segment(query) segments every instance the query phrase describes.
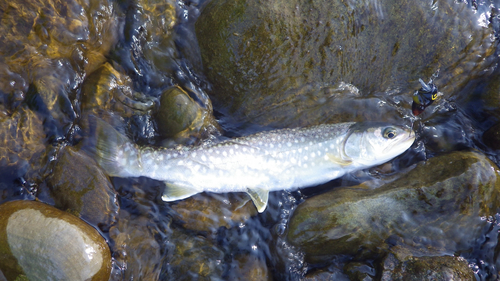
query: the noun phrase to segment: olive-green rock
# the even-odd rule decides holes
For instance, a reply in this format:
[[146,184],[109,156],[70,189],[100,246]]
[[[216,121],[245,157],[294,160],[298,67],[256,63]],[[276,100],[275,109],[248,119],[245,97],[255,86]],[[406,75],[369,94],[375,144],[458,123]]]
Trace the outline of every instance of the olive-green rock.
[[174,248],[168,252],[167,261],[170,268],[168,277],[172,280],[217,280],[222,279],[222,275],[224,271],[224,253],[218,246],[213,244],[210,240],[204,237],[185,233],[181,230],[174,229],[173,233],[170,239],[171,244]]
[[122,270],[118,272],[119,276],[118,280],[159,280],[162,261],[161,247],[155,236],[158,232],[157,226],[152,220],[144,215],[133,214],[123,209],[121,209],[117,218],[118,222],[110,230],[110,237],[113,242],[113,257],[116,263]]
[[223,226],[229,228],[239,223],[243,223],[253,216],[257,215],[257,210],[248,196],[242,193],[218,194],[208,194],[202,193],[185,199],[176,203],[172,208],[176,211],[177,215],[176,219],[180,221],[183,226],[188,229],[198,231],[216,232],[219,227]]
[[184,90],[178,86],[176,86],[163,92],[160,99],[160,107],[156,116],[159,133],[164,137],[171,138],[175,138],[181,141],[188,138],[193,135],[198,137],[207,131],[213,130],[218,128],[218,124],[212,114],[212,108],[209,100],[207,100],[208,104],[203,106],[197,102]]
[[62,148],[59,152],[55,165],[47,181],[50,188],[50,194],[54,201],[56,208],[67,211],[102,229],[108,229],[116,219],[118,208],[116,200],[116,195],[107,175],[100,169],[92,158],[81,151],[75,148],[67,146]]
[[405,261],[398,260],[393,254],[390,254],[383,260],[381,281],[413,281],[428,280],[443,281],[454,280],[461,281],[476,280],[473,270],[469,266],[466,260],[460,257],[448,256],[416,257],[412,257]]
[[96,230],[78,218],[72,215],[45,204],[32,201],[12,201],[0,205],[0,269],[8,280],[108,280],[111,272],[111,257],[109,248],[105,241]]
[[[313,1],[287,0],[255,1],[239,0],[209,2],[196,23],[196,31],[206,75],[214,87],[211,93],[218,108],[240,120],[263,124],[269,124],[279,116],[293,113],[298,116],[302,108],[320,108],[315,116],[321,119],[323,107],[328,107],[321,94],[315,100],[316,93],[343,83],[358,88],[362,97],[373,95],[398,95],[410,105],[411,93],[419,88],[418,77],[427,80],[439,69],[439,77],[434,81],[445,95],[452,95],[469,80],[482,74],[483,70],[494,63],[494,53],[496,44],[492,38],[494,31],[488,24],[481,24],[481,13],[477,13],[466,4],[451,0],[441,0],[432,2],[388,0],[380,1],[339,1],[317,0]],[[311,89],[302,90],[305,85],[312,85]],[[364,107],[356,107],[351,114]]]
[[231,264],[231,268],[229,276],[226,280],[232,280],[265,281],[269,281],[273,280],[265,262],[255,256],[249,255],[237,255]]
[[385,240],[391,236],[400,237],[406,244],[416,244],[428,249],[451,252],[469,249],[473,240],[479,237],[482,230],[486,223],[481,217],[495,214],[499,205],[500,180],[496,172],[498,168],[484,155],[474,152],[456,152],[432,158],[420,164],[395,180],[372,190],[356,186],[351,188],[339,188],[318,196],[310,198],[298,206],[290,220],[287,238],[290,243],[301,248],[309,258],[320,259],[336,254],[355,254],[362,250],[368,254],[386,249]]

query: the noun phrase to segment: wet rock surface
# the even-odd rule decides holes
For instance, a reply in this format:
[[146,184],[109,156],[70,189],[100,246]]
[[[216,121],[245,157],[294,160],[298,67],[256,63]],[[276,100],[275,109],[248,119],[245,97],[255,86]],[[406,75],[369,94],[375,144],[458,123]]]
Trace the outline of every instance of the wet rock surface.
[[199,194],[178,202],[171,207],[178,215],[175,217],[185,228],[196,231],[216,232],[219,227],[223,227],[230,228],[240,223],[244,223],[253,216],[257,215],[257,211],[250,198],[245,194]]
[[8,280],[22,280],[26,278],[30,280],[108,280],[111,269],[111,257],[109,248],[105,241],[95,229],[76,217],[42,203],[31,201],[12,201],[0,205],[0,269]]
[[364,2],[350,1],[345,3],[326,1],[303,2],[299,1],[210,1],[195,25],[205,72],[214,86],[212,94],[217,105],[223,108],[243,121],[266,125],[271,123],[276,117],[295,108],[326,106],[320,100],[308,99],[308,94],[315,96],[316,91],[300,92],[302,87],[311,83],[327,88],[342,82],[350,84],[359,89],[362,96],[385,92],[394,95],[408,94],[410,83],[424,77],[429,77],[439,69],[439,78],[435,81],[445,95],[450,95],[472,78],[482,75],[482,71],[492,63],[496,44],[492,41],[493,29],[470,23],[480,21],[480,15],[462,3],[447,0],[432,3],[405,1]]
[[116,195],[110,181],[103,171],[98,167],[93,159],[82,151],[71,147],[63,147],[58,154],[58,158],[51,174],[47,179],[50,190],[50,197],[54,200],[55,206],[59,209],[67,211],[100,228],[106,230],[115,222],[118,210],[116,202]]
[[497,211],[500,182],[497,173],[498,168],[482,154],[474,152],[455,152],[450,154],[436,157],[418,165],[394,181],[373,189],[364,190],[360,187],[356,187],[335,189],[319,196],[310,198],[298,206],[291,219],[287,236],[290,242],[304,250],[309,257],[322,258],[337,254],[355,254],[366,251],[375,253],[382,250],[388,245],[384,243],[391,235],[401,236],[406,243],[420,245],[439,251],[449,251],[453,252],[465,250],[471,246],[469,241],[479,235],[487,223],[481,217],[494,215]]
[[446,256],[422,257],[412,257],[404,261],[398,260],[393,254],[389,254],[384,260],[381,280],[385,281],[394,280],[407,280],[411,281],[424,280],[476,280],[473,270],[469,266],[466,260],[460,257]]

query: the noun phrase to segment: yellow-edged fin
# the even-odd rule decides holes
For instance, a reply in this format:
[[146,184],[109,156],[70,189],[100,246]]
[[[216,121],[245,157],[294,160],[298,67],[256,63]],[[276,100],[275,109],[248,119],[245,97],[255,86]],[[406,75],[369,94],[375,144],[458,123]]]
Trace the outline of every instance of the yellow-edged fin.
[[352,164],[352,160],[343,159],[332,154],[328,153],[326,154],[328,158],[331,162],[332,162],[342,166],[347,166]]
[[249,188],[248,187],[247,192],[251,198],[257,209],[259,213],[261,213],[266,209],[268,201],[269,193],[269,191],[265,189],[255,188]]
[[168,202],[170,202],[184,199],[194,195],[201,192],[198,190],[196,190],[191,187],[179,185],[174,184],[165,182],[166,186],[166,187],[162,196],[162,200]]

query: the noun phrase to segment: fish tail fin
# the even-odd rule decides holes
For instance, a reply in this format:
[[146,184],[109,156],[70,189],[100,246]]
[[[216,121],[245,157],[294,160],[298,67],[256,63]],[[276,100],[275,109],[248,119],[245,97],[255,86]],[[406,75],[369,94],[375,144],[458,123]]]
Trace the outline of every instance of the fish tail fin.
[[109,124],[94,116],[89,116],[89,123],[90,139],[94,142],[90,146],[91,153],[92,153],[100,167],[104,169],[109,176],[134,176],[130,174],[130,160],[130,155],[137,151],[136,147],[128,139]]

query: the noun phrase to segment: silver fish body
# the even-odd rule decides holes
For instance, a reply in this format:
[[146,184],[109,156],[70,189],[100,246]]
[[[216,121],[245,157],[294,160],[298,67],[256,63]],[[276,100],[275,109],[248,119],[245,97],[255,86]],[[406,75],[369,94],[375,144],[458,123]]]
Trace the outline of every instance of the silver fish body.
[[106,124],[101,125],[102,132],[98,134],[97,147],[98,162],[111,176],[128,177],[143,176],[166,182],[167,187],[162,197],[163,201],[176,201],[204,191],[220,193],[229,192],[248,192],[260,212],[264,211],[267,205],[268,192],[276,190],[290,190],[324,183],[350,172],[383,163],[397,156],[407,150],[415,140],[415,134],[409,129],[389,124],[375,123],[355,123],[351,122],[302,128],[274,130],[203,146],[178,149],[163,149],[141,148],[133,144],[125,137]]

